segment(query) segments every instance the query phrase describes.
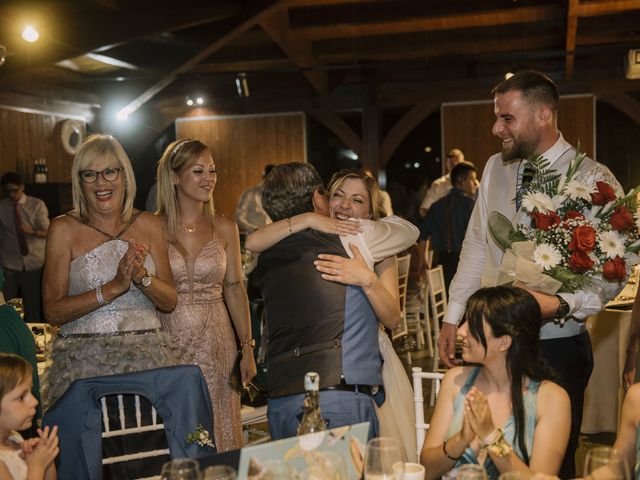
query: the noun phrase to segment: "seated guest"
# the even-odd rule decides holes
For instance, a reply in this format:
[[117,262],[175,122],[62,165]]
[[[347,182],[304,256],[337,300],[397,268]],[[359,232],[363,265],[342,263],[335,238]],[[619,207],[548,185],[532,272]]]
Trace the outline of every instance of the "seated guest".
[[32,378],[32,393],[34,397],[38,402],[36,409],[36,414],[33,420],[31,429],[27,432],[28,436],[34,436],[36,430],[37,422],[41,417],[39,379],[37,370],[36,347],[35,340],[31,331],[24,321],[11,305],[6,304],[2,291],[5,279],[2,267],[0,267],[0,353],[8,353],[17,355],[23,358],[29,362],[31,366]]
[[537,301],[525,290],[513,287],[501,286],[481,289],[471,296],[458,335],[462,338],[463,360],[476,366],[453,367],[444,377],[421,455],[421,462],[425,465],[428,478],[438,478],[453,468],[466,463],[481,463],[492,480],[507,471],[529,471],[555,475],[559,471],[568,441],[571,420],[569,399],[565,391],[550,380],[553,376],[538,352],[538,337],[541,321],[541,313]]
[[638,451],[640,450],[640,431],[638,428],[640,425],[640,384],[635,384],[629,388],[622,407],[621,418],[617,436],[614,447],[625,458],[627,466],[633,474],[630,478],[638,478],[640,470]]
[[49,323],[60,326],[60,334],[52,340],[51,362],[43,380],[44,411],[55,402],[75,379],[137,371],[177,364],[155,310],[171,311],[175,306],[177,298],[168,258],[162,219],[148,212],[140,212],[133,208],[136,186],[131,164],[122,146],[111,135],[91,135],[80,148],[72,165],[71,176],[74,210],[52,220],[47,240],[43,288],[44,310]]

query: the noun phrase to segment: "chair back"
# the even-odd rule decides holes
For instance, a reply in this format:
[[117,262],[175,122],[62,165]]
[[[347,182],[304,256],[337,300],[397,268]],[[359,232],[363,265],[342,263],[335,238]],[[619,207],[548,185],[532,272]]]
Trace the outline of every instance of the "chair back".
[[[427,276],[429,297],[429,301],[431,309],[431,317],[433,322],[434,336],[434,341],[436,344],[439,335],[440,325],[444,317],[447,306],[447,295],[442,266],[438,266],[427,271]],[[434,371],[439,366],[439,356],[438,349],[434,347]]]
[[439,392],[440,384],[444,374],[435,372],[423,372],[420,367],[413,367],[412,371],[414,395],[415,413],[416,444],[417,448],[416,454],[418,462],[429,424],[425,423],[424,414],[424,403],[422,381],[424,379],[433,380],[432,389],[436,397]]
[[202,425],[213,441],[213,420],[211,402],[206,384],[198,366],[184,365],[123,374],[86,378],[74,381],[62,397],[44,414],[43,425],[59,425],[60,454],[57,460],[58,478],[80,478],[94,480],[105,478],[142,478],[158,475],[163,462],[169,458],[198,457],[215,453],[215,448],[187,442],[187,437]]
[[408,329],[406,317],[406,303],[407,289],[411,254],[407,254],[397,258],[398,280],[398,287],[401,316],[400,324],[392,331],[392,340],[408,335]]
[[433,259],[434,253],[432,249],[431,248],[431,238],[428,238],[424,243],[424,256],[426,267],[427,269],[431,269],[433,265]]

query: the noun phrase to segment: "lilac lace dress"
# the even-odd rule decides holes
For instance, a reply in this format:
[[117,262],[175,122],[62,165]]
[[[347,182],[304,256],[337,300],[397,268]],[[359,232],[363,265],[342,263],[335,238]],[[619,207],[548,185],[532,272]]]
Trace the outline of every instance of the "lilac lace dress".
[[[43,408],[48,409],[65,391],[75,379],[131,372],[173,365],[177,363],[166,334],[160,330],[160,322],[155,313],[155,305],[132,283],[129,291],[103,306],[77,319],[61,326],[59,334],[53,339],[48,357],[48,364],[43,381]],[[68,294],[74,296],[93,290],[99,285],[106,283],[115,277],[120,260],[128,249],[129,243],[120,239],[113,239],[101,244],[92,250],[71,261]],[[150,273],[155,273],[155,264],[149,255],[145,261],[145,266]]]
[[178,301],[175,310],[169,314],[159,313],[163,328],[170,336],[181,363],[198,365],[202,371],[208,387],[213,407],[215,444],[219,452],[240,448],[242,444],[242,435],[240,411],[240,396],[230,387],[228,382],[236,354],[236,344],[233,328],[223,298],[223,280],[226,269],[226,253],[217,239],[213,238],[196,257],[191,257],[179,243],[169,244],[168,249],[169,257],[178,296]]

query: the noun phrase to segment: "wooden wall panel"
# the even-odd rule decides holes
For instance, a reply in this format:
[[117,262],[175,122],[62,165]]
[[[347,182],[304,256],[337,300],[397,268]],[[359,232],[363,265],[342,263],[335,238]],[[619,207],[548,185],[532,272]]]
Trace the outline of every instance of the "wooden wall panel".
[[42,157],[46,159],[48,170],[48,178],[50,182],[68,182],[73,159],[73,155],[68,154],[64,149],[60,137],[61,123],[68,118],[63,115],[42,113],[32,113],[9,109],[0,108],[0,174],[9,171],[17,171],[23,175],[27,184],[32,183],[33,169],[35,160]]
[[216,210],[233,219],[238,199],[244,190],[259,183],[265,166],[269,164],[278,164],[290,162],[306,162],[305,118],[301,112],[290,114],[256,116],[252,115],[242,116],[191,118],[181,118],[176,121],[176,138],[189,138],[198,139],[211,146],[218,173],[218,181],[214,194]]
[[[442,149],[443,155],[452,148],[460,148],[465,154],[465,159],[473,162],[481,173],[489,157],[500,151],[500,143],[497,137],[492,135],[491,130],[495,120],[492,101],[442,104]],[[595,97],[591,95],[561,97],[558,118],[558,127],[567,141],[575,145],[580,142],[581,150],[586,152],[591,158],[595,158]]]

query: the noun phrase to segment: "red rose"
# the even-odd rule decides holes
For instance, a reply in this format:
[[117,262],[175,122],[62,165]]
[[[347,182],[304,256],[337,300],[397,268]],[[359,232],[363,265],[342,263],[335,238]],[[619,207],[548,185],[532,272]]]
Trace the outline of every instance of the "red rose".
[[577,219],[582,220],[585,218],[583,214],[575,210],[570,210],[565,213],[563,220]]
[[603,266],[603,275],[606,280],[611,281],[615,281],[622,282],[626,277],[626,266],[623,259],[616,255],[615,259],[606,261]]
[[542,213],[537,211],[532,213],[536,228],[540,230],[548,230],[551,226],[559,224],[561,220],[559,216],[554,212]]
[[610,224],[615,230],[620,231],[628,230],[636,226],[632,215],[626,207],[621,206],[616,208],[610,219]]
[[572,239],[568,246],[571,251],[575,251],[588,252],[594,249],[596,240],[596,231],[590,226],[586,225],[582,225],[575,228],[572,234]]
[[587,253],[578,250],[574,252],[571,256],[569,260],[569,267],[573,272],[578,273],[584,273],[590,269],[594,265],[594,261],[591,259]]
[[594,205],[604,205],[610,201],[616,200],[616,196],[615,192],[611,186],[605,182],[597,181],[596,184],[598,191],[597,193],[592,193],[591,195],[592,201]]

